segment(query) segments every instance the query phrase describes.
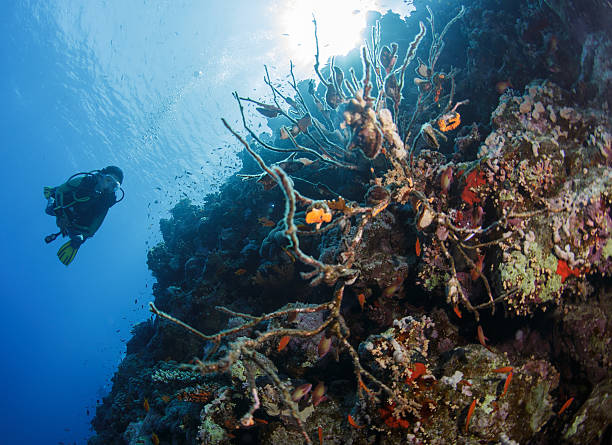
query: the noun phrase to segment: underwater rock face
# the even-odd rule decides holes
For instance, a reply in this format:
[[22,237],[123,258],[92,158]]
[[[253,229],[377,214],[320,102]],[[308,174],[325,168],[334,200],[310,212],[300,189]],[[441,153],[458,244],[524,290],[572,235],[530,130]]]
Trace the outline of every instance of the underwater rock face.
[[[302,444],[595,443],[610,435],[610,399],[612,232],[612,130],[609,114],[611,37],[594,29],[576,41],[572,33],[580,31],[567,14],[577,8],[576,2],[473,1],[464,9],[433,0],[404,22],[390,13],[381,18],[382,36],[390,22],[403,45],[378,40],[375,57],[362,53],[363,67],[370,63],[369,79],[358,79],[344,66],[332,66],[316,81],[297,82],[290,95],[274,104],[254,103],[274,133],[257,142],[255,133],[246,141],[241,178],[230,178],[199,207],[183,199],[159,225],[164,240],[148,252],[148,265],[157,279],[152,310],[158,318],[136,326],[110,392],[92,421],[97,433],[88,443]],[[436,32],[417,21],[432,24],[436,12]],[[253,99],[236,98],[245,109]],[[462,71],[440,69],[452,63]],[[405,56],[407,71],[400,71]]]
[[[470,345],[450,350],[441,355],[429,349],[430,337],[436,338],[441,334],[431,320],[425,317],[418,321],[408,317],[394,323],[394,327],[382,334],[369,337],[360,347],[362,363],[396,392],[405,405],[391,404],[379,408],[377,413],[362,414],[378,421],[372,422],[398,437],[410,437],[410,443],[449,443],[456,435],[456,421],[461,418],[464,430],[480,440],[491,441],[499,440],[502,435],[522,443],[538,432],[553,415],[551,393],[558,385],[559,373],[546,361],[528,361],[521,366],[509,363],[508,359],[479,345]],[[468,423],[466,412],[475,400],[474,408]],[[529,419],[527,426],[524,419]]]

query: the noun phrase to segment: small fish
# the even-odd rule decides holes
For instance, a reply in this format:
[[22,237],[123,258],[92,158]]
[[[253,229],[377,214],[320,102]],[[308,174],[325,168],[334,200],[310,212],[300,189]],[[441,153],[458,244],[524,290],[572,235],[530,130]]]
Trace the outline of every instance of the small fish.
[[510,80],[508,79],[506,80],[497,82],[495,86],[495,89],[499,95],[503,94],[508,88],[512,88],[512,84]]
[[291,338],[290,336],[284,336],[280,339],[277,349],[278,353],[279,352],[283,350],[287,345],[289,342]]
[[309,393],[312,387],[312,384],[308,383],[299,386],[292,394],[292,399],[295,403],[301,399]]
[[574,397],[572,397],[566,401],[563,405],[558,412],[559,417],[569,406],[570,406],[574,399]]
[[454,305],[453,308],[454,312],[457,316],[458,318],[462,318],[462,313],[460,311],[458,306],[456,305]]
[[254,421],[258,423],[265,424],[267,424],[270,423],[266,420],[258,418],[253,418]]
[[161,397],[162,401],[165,401],[163,402],[168,403],[171,399],[171,397],[167,395],[162,395]]
[[148,412],[150,410],[150,406],[147,398],[145,398],[143,404],[143,406],[146,412]]
[[382,292],[382,296],[388,298],[394,295],[399,291],[404,280],[403,276],[398,276],[395,281]]
[[467,433],[470,420],[472,416],[476,405],[477,399],[474,399],[471,404],[468,411],[466,419],[465,428],[465,433]]
[[151,436],[151,440],[154,445],[159,445],[160,441],[160,440],[156,434],[157,433],[152,433]]
[[420,256],[421,252],[421,247],[419,238],[417,237],[415,245],[415,252],[417,256]]
[[475,281],[479,278],[483,268],[484,255],[478,254],[478,258],[476,262],[475,263],[475,268],[471,268],[470,275],[472,280]]
[[239,276],[240,276],[244,275],[247,271],[246,269],[242,268],[238,269],[234,272],[234,275]]
[[361,293],[357,295],[358,301],[360,305],[362,311],[363,311],[366,298],[364,293]]
[[507,376],[505,381],[504,388],[504,389],[500,397],[503,397],[506,393],[508,389],[509,385],[513,375],[513,374],[512,370]]
[[325,390],[326,390],[325,386],[323,382],[319,382],[312,391],[311,398],[312,398],[313,406],[317,407],[316,406],[326,399],[325,394]]
[[363,426],[358,425],[350,414],[348,416],[348,420],[349,424],[355,428],[360,429],[365,427]]
[[319,358],[323,358],[329,351],[331,348],[332,343],[332,339],[327,337],[326,337],[324,333],[318,345],[318,352]]
[[508,373],[513,371],[513,368],[510,366],[505,366],[507,367],[502,367],[492,370],[492,372],[499,373]]
[[90,412],[88,408],[86,411],[86,415],[89,416],[90,414]]
[[489,349],[485,341],[489,339],[486,337],[485,336],[481,325],[478,325],[477,329],[477,333],[480,344],[488,349]]
[[259,217],[258,220],[259,224],[264,227],[272,227],[276,226],[276,223],[268,218],[266,217]]
[[365,392],[371,395],[372,393],[370,389],[365,385],[361,379],[358,379],[358,384],[359,388],[363,389]]
[[448,167],[442,174],[440,180],[441,185],[442,193],[447,194],[449,191],[452,183],[453,177],[453,171],[452,167]]
[[322,445],[323,445],[323,431],[321,426],[318,426],[318,432],[319,444]]

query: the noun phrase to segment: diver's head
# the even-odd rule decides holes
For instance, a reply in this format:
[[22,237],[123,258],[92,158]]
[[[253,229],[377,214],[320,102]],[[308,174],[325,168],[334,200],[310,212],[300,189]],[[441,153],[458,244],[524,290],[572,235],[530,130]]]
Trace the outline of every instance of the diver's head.
[[111,165],[104,168],[99,171],[103,174],[112,175],[119,184],[121,185],[123,181],[124,177],[123,172],[119,167]]
[[110,165],[100,170],[100,175],[99,184],[102,189],[106,191],[112,192],[117,191],[122,183],[123,179],[123,172],[119,167]]

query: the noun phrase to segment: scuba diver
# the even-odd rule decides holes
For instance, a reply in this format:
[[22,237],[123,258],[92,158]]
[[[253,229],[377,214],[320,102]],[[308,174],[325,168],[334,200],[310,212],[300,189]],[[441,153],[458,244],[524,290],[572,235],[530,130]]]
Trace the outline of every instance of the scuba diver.
[[[50,243],[60,235],[67,236],[71,239],[59,248],[57,255],[59,259],[66,267],[72,262],[80,246],[98,230],[110,208],[124,198],[125,193],[121,187],[123,176],[122,170],[116,166],[108,166],[102,169],[73,174],[63,185],[55,187],[44,187],[44,195],[47,200],[47,205],[45,211],[48,215],[55,216],[59,232],[51,234],[45,237],[45,242]],[[117,200],[116,193],[121,190],[121,197]]]

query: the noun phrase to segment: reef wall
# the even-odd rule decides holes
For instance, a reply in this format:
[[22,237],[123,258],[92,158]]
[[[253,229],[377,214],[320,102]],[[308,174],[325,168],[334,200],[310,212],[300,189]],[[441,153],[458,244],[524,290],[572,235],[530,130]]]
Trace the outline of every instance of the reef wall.
[[[234,96],[244,119],[244,129],[228,128],[244,147],[241,170],[200,206],[181,200],[160,224],[163,241],[149,251],[148,264],[157,280],[151,310],[157,317],[134,327],[125,357],[113,379],[113,389],[96,411],[92,444],[202,444],[605,443],[611,436],[610,399],[612,230],[612,126],[608,110],[612,94],[612,43],[601,18],[611,15],[611,6],[595,2],[474,1],[464,7],[440,1],[415,2],[418,11],[405,21],[390,13],[372,22],[373,31],[356,64],[340,58],[323,67],[315,57],[316,80],[290,80],[284,87],[266,76],[272,100]],[[264,115],[273,134],[256,134],[248,125],[249,112]]]

